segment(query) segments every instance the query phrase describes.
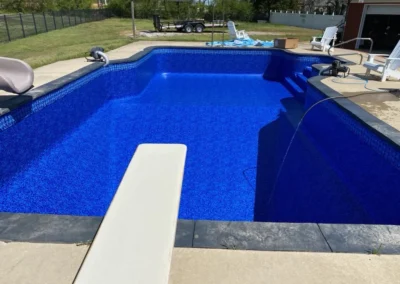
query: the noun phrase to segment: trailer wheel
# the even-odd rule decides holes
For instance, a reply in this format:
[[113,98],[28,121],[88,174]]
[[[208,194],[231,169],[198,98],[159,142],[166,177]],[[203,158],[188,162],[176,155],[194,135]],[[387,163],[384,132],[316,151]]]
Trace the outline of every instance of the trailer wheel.
[[204,26],[201,24],[197,24],[195,27],[195,32],[198,33],[202,33],[204,30]]
[[191,24],[187,24],[184,28],[184,30],[186,33],[190,33],[193,32],[193,26]]

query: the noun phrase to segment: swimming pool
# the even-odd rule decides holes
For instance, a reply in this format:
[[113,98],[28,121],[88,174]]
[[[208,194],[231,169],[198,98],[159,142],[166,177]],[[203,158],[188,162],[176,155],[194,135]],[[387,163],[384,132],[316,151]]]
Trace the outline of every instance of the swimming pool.
[[138,144],[143,143],[182,143],[188,146],[179,217],[185,219],[346,223],[399,224],[400,220],[395,214],[399,201],[399,151],[395,145],[369,130],[363,124],[331,102],[318,107],[307,116],[290,150],[278,179],[277,172],[295,127],[305,110],[324,95],[307,83],[307,78],[312,76],[311,64],[332,62],[332,57],[299,55],[279,50],[244,50],[161,48],[148,50],[139,60],[111,65],[96,70],[57,90],[24,105],[0,118],[0,180],[0,211],[7,212],[58,214],[89,216],[100,216],[104,215]]

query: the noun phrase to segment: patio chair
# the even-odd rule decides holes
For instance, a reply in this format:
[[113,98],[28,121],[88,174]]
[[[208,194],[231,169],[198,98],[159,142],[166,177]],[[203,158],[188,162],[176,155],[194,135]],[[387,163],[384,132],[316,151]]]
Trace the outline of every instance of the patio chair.
[[[323,50],[324,52],[330,48],[330,43],[332,40],[332,46],[334,46],[336,38],[336,34],[338,30],[339,29],[335,26],[331,27],[328,27],[326,28],[322,37],[320,40],[317,40],[318,37],[313,37],[313,41],[312,39],[311,44],[312,50],[315,47]],[[333,47],[331,50],[333,51]]]
[[248,39],[249,37],[247,33],[243,30],[238,31],[235,26],[235,24],[233,21],[229,21],[228,20],[227,25],[229,31],[229,35],[231,40],[237,40]]
[[19,94],[23,93],[31,88],[33,83],[34,77],[34,73],[32,69],[28,64],[23,61],[16,59],[4,57],[0,57],[0,89],[5,91]]
[[[382,82],[386,81],[387,77],[391,77],[400,80],[400,40],[390,55],[384,54],[369,54],[367,61],[362,65],[367,68],[366,75],[370,75],[371,70],[373,70],[382,74],[381,80]],[[384,63],[378,62],[374,62],[375,56],[388,57]]]

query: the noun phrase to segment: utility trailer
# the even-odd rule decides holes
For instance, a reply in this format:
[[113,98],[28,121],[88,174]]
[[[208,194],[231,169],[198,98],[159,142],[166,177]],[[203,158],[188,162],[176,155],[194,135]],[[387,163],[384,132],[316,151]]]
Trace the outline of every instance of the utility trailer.
[[209,28],[213,26],[216,27],[223,27],[227,25],[221,20],[215,20],[214,23],[206,22],[202,19],[179,20],[171,22],[161,22],[159,15],[153,15],[153,25],[156,31],[162,32],[163,31],[174,29],[180,32],[193,33],[191,32],[201,33],[206,29],[204,28]]

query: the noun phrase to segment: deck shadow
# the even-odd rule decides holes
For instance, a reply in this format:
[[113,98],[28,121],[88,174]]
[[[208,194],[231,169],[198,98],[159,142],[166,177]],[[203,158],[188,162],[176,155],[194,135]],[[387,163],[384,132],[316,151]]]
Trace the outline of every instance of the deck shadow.
[[[289,143],[290,138],[294,131],[294,128],[300,120],[303,114],[303,106],[294,98],[286,98],[281,100],[281,102],[286,111],[280,111],[277,119],[269,123],[260,129],[258,140],[258,151],[256,177],[255,199],[254,210],[254,221],[263,222],[268,221],[268,204],[270,201],[276,178],[285,151]],[[288,119],[293,128],[285,127],[287,129],[282,129],[283,125],[288,125]]]

